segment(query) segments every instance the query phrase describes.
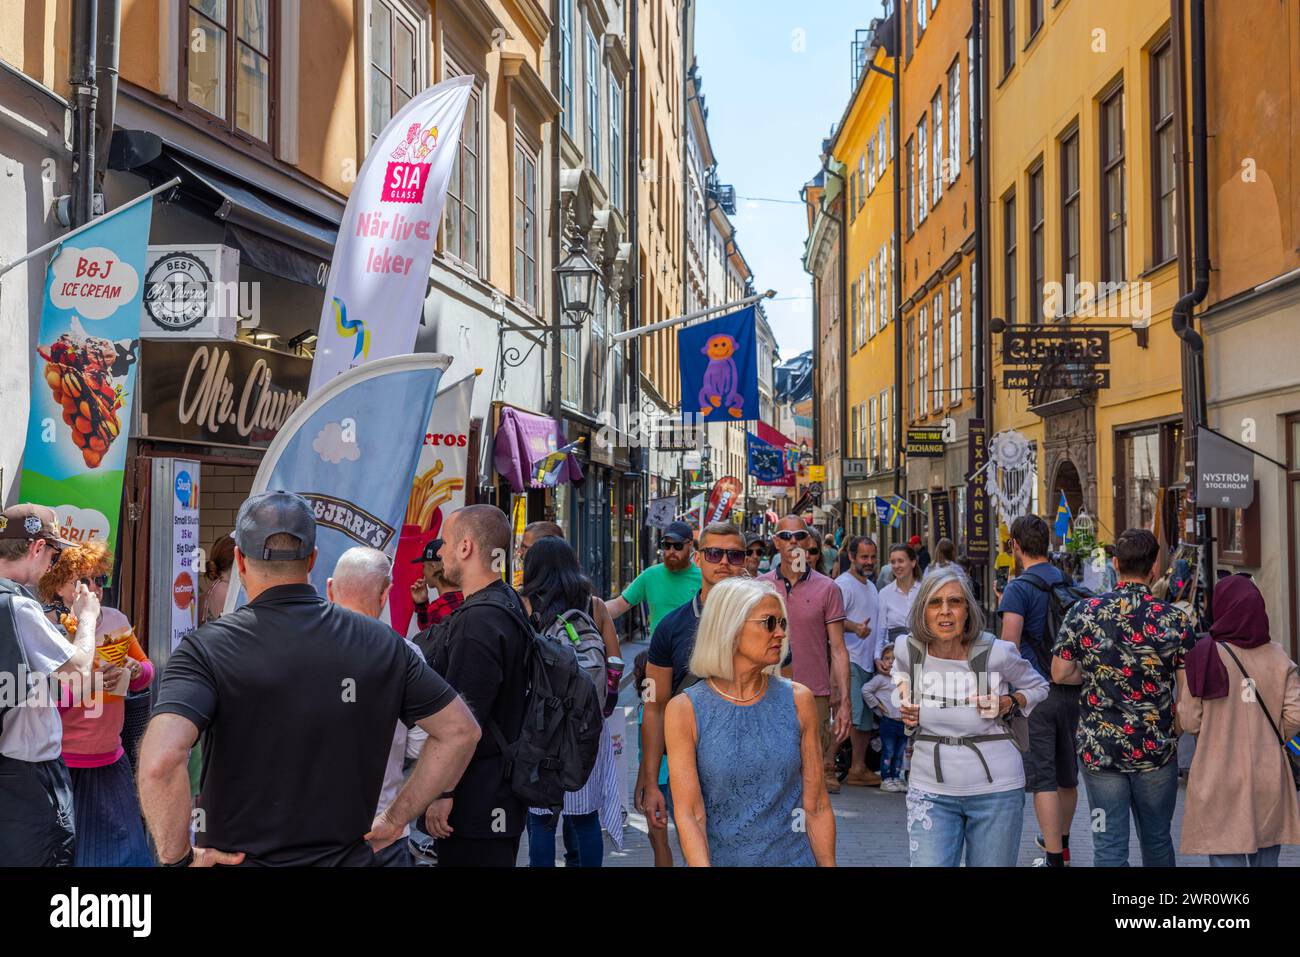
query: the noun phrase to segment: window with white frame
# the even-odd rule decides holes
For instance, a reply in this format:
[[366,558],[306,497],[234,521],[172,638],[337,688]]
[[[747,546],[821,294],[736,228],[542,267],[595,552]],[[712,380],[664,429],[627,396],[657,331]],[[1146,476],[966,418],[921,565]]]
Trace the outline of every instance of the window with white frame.
[[376,140],[393,117],[415,94],[422,86],[420,28],[419,21],[406,5],[398,0],[371,0],[369,22],[370,49],[368,81],[369,88],[367,148]]
[[868,471],[872,473],[878,471],[877,459],[878,445],[877,420],[877,401],[874,396],[868,399],[868,440],[869,444],[868,453]]
[[919,45],[921,35],[925,31],[927,23],[927,12],[928,0],[917,0],[916,9],[917,33],[917,41]]
[[879,123],[876,139],[878,146],[876,152],[876,178],[878,182],[883,176],[887,163],[889,130],[887,125],[886,118],[882,117]]
[[977,99],[975,93],[975,64],[976,60],[975,55],[974,39],[973,34],[967,36],[967,90],[968,112],[968,158],[974,157],[977,136],[975,111]]
[[943,311],[944,296],[941,288],[932,299],[933,378],[934,404],[936,411],[940,410],[946,398],[944,391],[944,334]]
[[857,173],[857,181],[858,185],[857,200],[858,209],[860,210],[865,202],[866,192],[866,157],[863,155],[859,157],[859,163]]
[[538,197],[537,155],[516,132],[514,199],[514,296],[537,312],[539,307],[538,286],[539,236],[537,219]]
[[586,100],[584,112],[586,140],[587,164],[596,175],[600,176],[600,65],[599,48],[594,31],[588,22],[585,32],[586,39],[585,70]]
[[924,305],[919,308],[918,320],[917,391],[918,395],[919,417],[925,417],[929,414],[930,400],[928,389],[930,357],[929,348],[928,323],[928,309]]
[[[276,46],[273,35],[274,21],[272,0],[244,0],[240,4],[219,0],[190,0],[185,6],[188,41],[181,49],[184,99],[193,106],[216,118],[224,130],[270,145],[276,92],[274,86]],[[408,92],[414,85],[414,76],[406,81]]]
[[933,202],[936,206],[941,197],[945,180],[943,140],[943,104],[942,91],[936,91],[931,104],[931,113],[933,120],[933,141],[932,145],[933,159],[933,169],[932,176],[934,181]]
[[879,327],[883,332],[891,317],[891,308],[889,292],[889,276],[887,268],[887,245],[882,245],[878,255],[878,263],[877,270],[879,278],[879,284],[878,307],[880,316]]
[[610,150],[609,158],[610,166],[610,194],[612,206],[622,209],[624,200],[622,194],[623,174],[622,166],[623,120],[622,88],[612,70],[609,76],[608,95]]
[[974,263],[972,263],[968,296],[970,319],[970,326],[972,330],[971,343],[971,353],[972,383],[980,382],[979,373],[980,351],[980,337],[975,334],[978,324],[976,319],[979,302],[976,286],[976,269]]
[[856,290],[858,298],[857,304],[859,329],[858,334],[858,341],[861,346],[867,342],[867,315],[868,289],[866,271],[860,271]]
[[855,352],[860,346],[858,327],[857,290],[857,281],[854,280],[849,290],[849,298],[850,312],[849,323],[850,345],[851,351]]
[[916,420],[918,413],[918,400],[915,377],[916,373],[916,365],[915,361],[916,345],[913,339],[913,319],[909,317],[904,320],[905,332],[904,339],[906,346],[907,392],[909,400],[908,407],[909,422]]
[[951,65],[948,78],[949,120],[948,139],[948,180],[951,184],[956,180],[960,171],[960,131],[961,103],[960,56]]
[[963,380],[962,370],[963,320],[961,296],[962,278],[959,272],[949,283],[949,367],[950,401],[956,403],[961,401]]
[[565,130],[572,136],[574,131],[574,0],[558,0],[559,13],[560,53],[560,99],[562,123]]
[[918,225],[926,220],[930,205],[929,198],[930,194],[927,173],[927,117],[922,116],[918,124],[917,133],[917,215],[916,220]]
[[868,193],[874,191],[876,180],[876,140],[873,136],[868,143],[866,157],[867,189]]
[[581,350],[581,328],[568,328],[561,331],[562,342],[561,353],[562,400],[566,404],[576,408],[580,403],[582,395],[580,366]]
[[850,431],[851,443],[851,447],[850,456],[855,458],[859,457],[859,407],[855,405],[850,408],[851,420],[851,427]]
[[867,306],[866,310],[868,318],[868,338],[875,337],[877,330],[877,298],[876,294],[877,286],[876,263],[874,259],[868,262],[867,277]]
[[881,463],[879,467],[883,469],[891,467],[890,449],[892,430],[890,419],[890,389],[880,391],[879,406]]
[[[471,89],[462,126],[461,136],[449,179],[443,215],[443,252],[457,260],[477,275],[481,269],[481,237],[480,224],[482,204],[482,87],[476,83]],[[446,77],[461,75],[466,73],[449,56],[446,60]]]
[[606,317],[609,301],[604,284],[598,281],[595,292],[595,302],[589,325],[590,332],[589,355],[590,376],[587,380],[590,384],[585,397],[586,411],[592,415],[598,414],[602,408],[606,385],[606,369],[608,356],[606,334]]

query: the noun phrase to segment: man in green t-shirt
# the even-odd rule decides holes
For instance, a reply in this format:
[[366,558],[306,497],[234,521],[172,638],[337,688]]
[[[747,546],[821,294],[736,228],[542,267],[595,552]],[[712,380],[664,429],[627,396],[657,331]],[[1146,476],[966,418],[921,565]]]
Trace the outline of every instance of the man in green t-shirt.
[[612,617],[618,617],[643,601],[649,604],[648,634],[652,634],[659,623],[666,615],[690,601],[701,588],[702,578],[700,568],[691,561],[693,553],[693,527],[687,523],[678,521],[666,526],[658,541],[663,561],[646,569],[617,597],[605,604]]

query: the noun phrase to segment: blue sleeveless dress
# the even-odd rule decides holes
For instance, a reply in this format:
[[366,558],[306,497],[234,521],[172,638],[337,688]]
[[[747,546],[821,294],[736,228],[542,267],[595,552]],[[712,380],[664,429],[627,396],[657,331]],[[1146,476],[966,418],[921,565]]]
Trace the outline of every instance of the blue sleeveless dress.
[[790,680],[772,675],[763,698],[754,705],[737,705],[718,694],[703,680],[683,691],[692,700],[698,737],[696,761],[706,815],[706,830],[712,866],[726,867],[816,866],[803,816],[800,729]]

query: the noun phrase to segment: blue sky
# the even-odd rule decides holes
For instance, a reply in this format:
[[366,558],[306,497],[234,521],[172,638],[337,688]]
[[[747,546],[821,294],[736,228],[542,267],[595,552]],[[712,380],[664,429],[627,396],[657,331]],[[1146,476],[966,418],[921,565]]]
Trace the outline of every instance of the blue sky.
[[[754,274],[756,289],[777,289],[777,300],[768,300],[765,307],[784,360],[812,347],[810,282],[801,262],[807,227],[798,189],[820,170],[820,143],[843,113],[850,94],[851,48],[855,29],[866,27],[883,10],[880,1],[850,2],[832,0],[696,0],[696,53],[720,182],[734,185],[737,193],[737,241]],[[745,200],[740,196],[795,201],[779,203]]]

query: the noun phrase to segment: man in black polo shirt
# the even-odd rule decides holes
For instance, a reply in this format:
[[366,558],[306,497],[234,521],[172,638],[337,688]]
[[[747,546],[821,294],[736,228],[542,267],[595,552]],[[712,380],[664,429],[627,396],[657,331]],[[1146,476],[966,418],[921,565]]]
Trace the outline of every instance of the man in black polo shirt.
[[635,793],[635,805],[646,817],[657,866],[672,866],[672,856],[667,839],[667,822],[672,813],[671,795],[662,766],[665,753],[664,711],[670,698],[690,683],[689,665],[702,608],[710,588],[724,580],[745,575],[745,542],[739,530],[731,523],[719,522],[708,525],[703,532],[694,559],[701,572],[701,589],[693,599],[665,616],[653,633],[646,666],[647,685],[654,691],[645,702],[641,730],[641,762]]
[[[388,625],[323,600],[310,585],[309,574],[316,557],[314,519],[308,502],[293,493],[274,491],[251,496],[240,509],[235,528],[235,562],[249,603],[188,635],[170,658],[160,684],[157,703],[140,749],[139,784],[144,814],[163,864],[371,865],[375,854],[401,836],[403,826],[460,777],[480,732],[465,704]],[[426,731],[429,736],[411,776],[387,811],[375,816],[394,726],[397,719]],[[195,847],[191,847],[188,754],[199,733],[204,733],[201,791],[194,817]]]
[[430,806],[426,816],[427,832],[435,838],[439,866],[514,867],[528,808],[512,792],[501,746],[517,740],[525,713],[528,687],[526,657],[531,634],[523,629],[522,604],[513,589],[501,580],[510,541],[510,527],[505,513],[490,505],[473,505],[457,510],[444,522],[441,555],[447,580],[462,591],[465,600],[445,625],[445,638],[432,644],[430,663],[464,699],[483,729],[482,737],[458,785]]

